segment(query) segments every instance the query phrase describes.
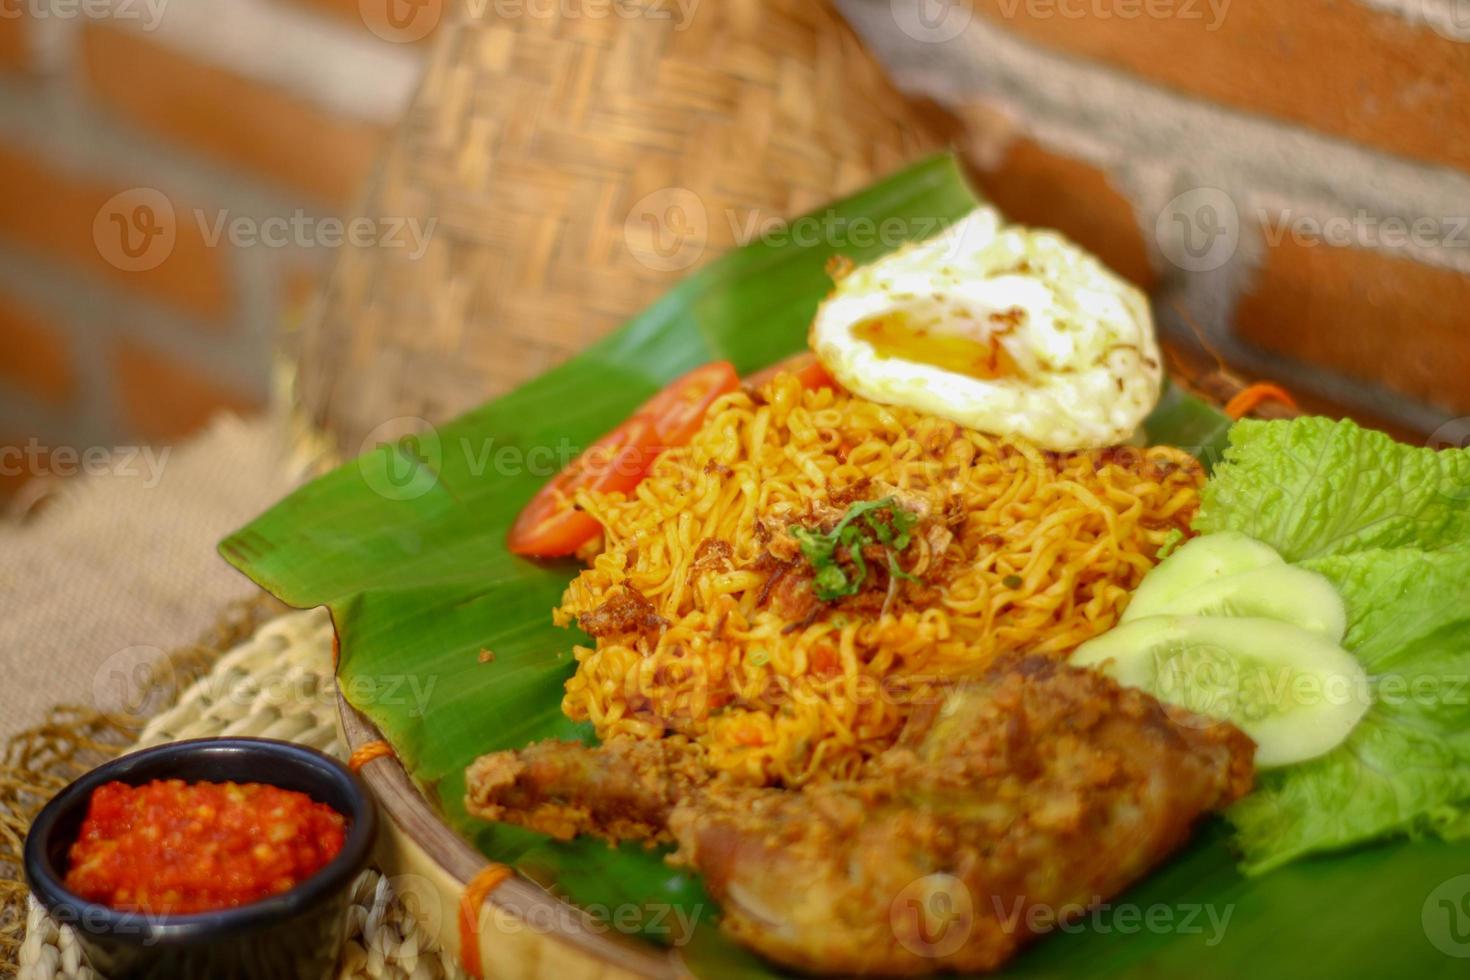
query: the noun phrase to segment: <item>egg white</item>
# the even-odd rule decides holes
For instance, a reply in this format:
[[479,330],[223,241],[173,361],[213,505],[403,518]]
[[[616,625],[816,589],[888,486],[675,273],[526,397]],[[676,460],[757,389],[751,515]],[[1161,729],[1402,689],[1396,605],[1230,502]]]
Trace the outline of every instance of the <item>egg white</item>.
[[[809,336],[812,349],[835,379],[857,395],[882,403],[907,405],[988,433],[1024,438],[1047,450],[1064,451],[1104,447],[1127,441],[1157,402],[1162,385],[1162,362],[1145,296],[1059,233],[1005,224],[994,208],[980,207],[937,237],[909,246],[842,277],[817,314]],[[894,315],[931,335],[949,334],[1000,345],[1016,366],[1016,374],[989,380],[884,353],[854,331],[862,323]]]

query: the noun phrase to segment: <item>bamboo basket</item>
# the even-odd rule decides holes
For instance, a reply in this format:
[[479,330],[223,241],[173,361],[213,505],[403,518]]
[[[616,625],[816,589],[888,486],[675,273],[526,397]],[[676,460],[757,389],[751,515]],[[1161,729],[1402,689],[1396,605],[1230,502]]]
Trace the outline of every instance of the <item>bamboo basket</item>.
[[352,455],[379,425],[403,417],[445,420],[551,367],[624,321],[690,271],[747,239],[762,221],[800,214],[870,182],[942,143],[943,116],[915,108],[898,93],[828,0],[722,0],[694,5],[688,18],[581,17],[577,5],[539,4],[544,13],[497,20],[490,4],[480,19],[466,15],[439,33],[421,89],[393,138],[361,212],[388,222],[416,219],[432,230],[422,256],[402,246],[347,249],[294,344],[296,401],[307,419]]

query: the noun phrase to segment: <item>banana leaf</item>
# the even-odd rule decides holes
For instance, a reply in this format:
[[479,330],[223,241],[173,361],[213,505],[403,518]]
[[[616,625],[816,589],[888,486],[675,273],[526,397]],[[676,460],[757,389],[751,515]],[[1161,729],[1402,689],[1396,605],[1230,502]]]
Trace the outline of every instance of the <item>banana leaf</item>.
[[[924,238],[978,203],[951,156],[928,159],[820,212],[830,240],[819,245],[797,235],[756,241],[703,268],[608,338],[533,382],[452,422],[386,444],[306,486],[220,544],[225,559],[293,607],[329,605],[340,640],[339,684],[347,700],[375,722],[444,819],[483,851],[583,906],[639,910],[614,924],[656,942],[685,938],[683,961],[699,976],[772,976],[780,971],[722,937],[697,876],[667,867],[659,851],[587,841],[560,843],[520,829],[474,821],[463,809],[463,768],[480,754],[549,737],[593,740],[590,727],[569,722],[559,710],[563,684],[574,668],[570,648],[586,637],[551,625],[550,611],[577,568],[570,562],[537,563],[513,557],[504,548],[505,531],[518,511],[569,454],[597,437],[670,378],[711,358],[729,358],[744,373],[802,349],[809,320],[830,286],[824,269],[834,252],[864,263],[887,249],[865,236],[839,234],[854,218]],[[1401,842],[1298,864],[1257,880],[1237,874],[1224,827],[1211,824],[1187,850],[1078,931],[1045,939],[1011,967],[1018,976],[1200,977],[1295,976],[1314,970],[1341,977],[1459,975],[1465,965],[1442,952],[1470,923],[1470,908],[1441,910],[1425,898],[1446,879],[1470,869],[1470,846]],[[1189,447],[1207,461],[1217,458],[1228,419],[1179,388],[1171,387],[1145,427],[1149,441]],[[669,908],[698,923],[691,938],[671,935]],[[1455,948],[1470,954],[1470,935]]]

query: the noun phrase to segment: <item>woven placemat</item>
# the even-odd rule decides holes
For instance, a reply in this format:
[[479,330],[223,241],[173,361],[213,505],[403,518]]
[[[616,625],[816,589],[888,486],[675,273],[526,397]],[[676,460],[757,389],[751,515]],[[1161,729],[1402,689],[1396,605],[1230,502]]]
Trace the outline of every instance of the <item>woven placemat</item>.
[[[136,748],[189,738],[232,736],[267,737],[297,742],[346,760],[347,750],[339,735],[332,667],[332,627],[324,610],[313,610],[276,617],[220,658],[208,672],[186,689],[175,705],[148,722],[137,739]],[[368,869],[354,882],[347,939],[338,964],[337,977],[430,980],[465,976],[417,922],[409,903],[395,892],[392,879]],[[28,901],[24,940],[17,955],[20,980],[98,977],[88,965],[71,927],[55,923],[33,898]],[[118,743],[104,732],[72,747],[103,756]],[[117,722],[114,732],[126,731],[126,721]],[[186,665],[175,661],[170,670],[188,669]]]

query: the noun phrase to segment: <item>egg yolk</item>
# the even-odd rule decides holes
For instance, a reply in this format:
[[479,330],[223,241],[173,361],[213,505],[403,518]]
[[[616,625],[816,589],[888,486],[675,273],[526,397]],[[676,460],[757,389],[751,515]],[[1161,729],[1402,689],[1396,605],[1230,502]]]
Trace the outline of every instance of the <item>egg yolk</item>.
[[999,339],[1015,327],[1014,313],[992,316],[998,326],[985,341],[949,333],[936,333],[914,324],[903,313],[890,313],[858,323],[853,328],[853,335],[869,343],[879,357],[899,359],[928,365],[950,372],[982,380],[992,380],[1020,376],[1019,368]]

